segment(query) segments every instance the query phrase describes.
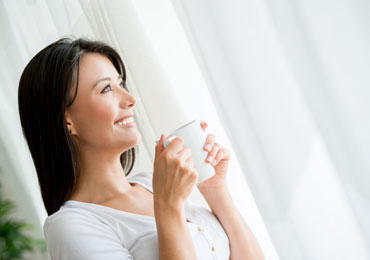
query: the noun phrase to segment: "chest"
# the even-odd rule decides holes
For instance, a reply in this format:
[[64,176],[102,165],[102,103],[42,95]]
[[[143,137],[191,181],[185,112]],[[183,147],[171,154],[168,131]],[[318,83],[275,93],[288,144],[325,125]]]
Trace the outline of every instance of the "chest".
[[144,188],[139,185],[135,185],[136,190],[135,195],[136,196],[124,198],[118,198],[105,202],[104,206],[110,207],[118,210],[135,214],[148,216],[155,217],[154,210],[153,198],[153,194]]
[[[153,194],[149,191],[140,185],[135,185],[137,189],[137,193],[135,194],[134,198],[130,198],[122,199],[118,198],[104,203],[104,206],[110,207],[118,210],[135,214],[140,215],[155,217],[154,208]],[[192,222],[187,219],[186,222]]]
[[[210,215],[196,209],[188,207],[187,214],[192,221],[187,223],[188,229],[193,241],[198,258],[196,259],[209,260],[225,260],[230,258],[229,243],[228,239],[220,224],[216,223],[217,219],[212,219]],[[122,219],[122,225],[115,224],[114,227],[118,230],[117,234],[124,234],[120,238],[124,246],[129,249],[130,252],[135,260],[143,260],[148,259],[159,260],[158,241],[158,236],[155,222],[149,219],[143,218],[132,219],[132,215],[129,220]]]

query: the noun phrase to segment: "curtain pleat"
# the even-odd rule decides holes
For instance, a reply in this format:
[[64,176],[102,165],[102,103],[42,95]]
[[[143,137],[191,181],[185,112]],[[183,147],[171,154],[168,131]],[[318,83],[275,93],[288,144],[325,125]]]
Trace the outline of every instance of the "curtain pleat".
[[370,259],[370,241],[369,237],[370,199],[369,187],[370,181],[370,112],[370,85],[369,19],[364,10],[369,11],[370,4],[360,1],[268,1],[188,1],[172,0],[208,84],[209,91],[218,109],[218,113],[238,158],[272,241],[273,246],[264,241],[260,241],[267,259],[279,259],[271,253],[275,250],[281,259]]

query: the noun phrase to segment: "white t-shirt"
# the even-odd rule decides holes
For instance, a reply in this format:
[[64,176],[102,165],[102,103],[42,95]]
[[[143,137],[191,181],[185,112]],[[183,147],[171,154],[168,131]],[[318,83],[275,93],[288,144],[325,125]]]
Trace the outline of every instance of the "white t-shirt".
[[[159,260],[159,250],[155,217],[131,213],[96,204],[70,200],[65,202],[59,210],[46,218],[43,228],[48,250],[53,260],[123,260],[127,259],[142,260]],[[185,215],[190,222],[186,222],[193,241],[198,259],[203,260],[213,259],[224,260],[229,259],[230,253],[229,240],[223,228],[218,220],[210,210],[202,205],[195,204],[188,199],[185,204]],[[129,182],[139,184],[152,192],[152,174],[143,172],[132,176],[126,176]]]

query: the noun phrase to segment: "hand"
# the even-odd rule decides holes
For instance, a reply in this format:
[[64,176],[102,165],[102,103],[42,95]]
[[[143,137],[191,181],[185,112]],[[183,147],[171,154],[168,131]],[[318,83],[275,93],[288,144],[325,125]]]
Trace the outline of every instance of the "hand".
[[166,138],[164,134],[162,134],[160,139],[155,148],[155,155],[153,171],[153,178],[152,182],[153,190],[153,195],[155,206],[170,208],[182,208],[186,199],[190,194],[198,179],[198,174],[194,167],[194,162],[191,156],[191,149],[184,145],[184,140],[180,137],[175,138],[164,148],[163,143]]
[[[207,136],[205,145],[203,149],[209,152],[207,156],[212,156],[212,160],[211,162],[206,159],[206,163],[211,163],[215,171],[215,175],[203,182],[197,185],[199,189],[217,188],[222,188],[226,186],[226,177],[230,155],[229,151],[226,147],[222,147],[220,144],[215,142],[215,136],[212,134],[208,134]],[[204,132],[208,126],[206,122],[202,121],[200,124]],[[209,148],[207,150],[206,145],[209,144]]]

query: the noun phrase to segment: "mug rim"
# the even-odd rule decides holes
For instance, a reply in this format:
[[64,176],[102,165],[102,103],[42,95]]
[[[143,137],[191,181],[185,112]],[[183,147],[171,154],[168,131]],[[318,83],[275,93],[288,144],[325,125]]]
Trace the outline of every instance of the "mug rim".
[[172,131],[171,132],[170,136],[173,135],[174,132],[183,128],[190,124],[191,124],[198,120],[199,119],[195,119],[179,127]]
[[[167,137],[167,139],[174,135],[175,135],[174,132],[181,129],[190,124],[194,123],[195,121],[199,121],[199,119],[195,119],[191,121],[171,131],[170,132],[170,133]],[[161,140],[160,139],[155,142],[157,143]]]

